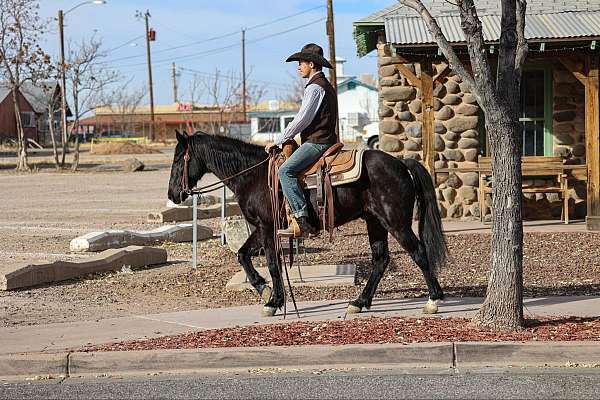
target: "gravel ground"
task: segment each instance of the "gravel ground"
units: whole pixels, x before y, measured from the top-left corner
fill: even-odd
[[[165,244],[171,263],[167,266],[134,270],[132,274],[112,273],[97,274],[48,286],[0,293],[0,323],[5,326],[97,319],[129,315],[260,303],[260,299],[253,291],[247,290],[241,292],[225,291],[225,284],[240,268],[235,255],[226,247],[220,245],[217,238],[199,243],[199,267],[195,272],[188,261],[191,253],[189,244]],[[524,279],[526,296],[567,295],[597,295],[600,291],[600,235],[589,233],[527,233],[525,237]],[[332,244],[320,238],[305,240],[307,253],[298,258],[299,264],[328,263],[353,263],[358,266],[357,287],[295,288],[296,300],[350,299],[358,295],[370,273],[370,253],[362,222],[355,222],[343,228]],[[448,235],[448,243],[453,262],[440,274],[440,282],[448,296],[481,296],[485,294],[490,237],[486,234]],[[427,296],[426,285],[418,268],[396,242],[391,241],[392,261],[379,286],[376,296],[380,298],[405,298]],[[264,257],[256,258],[256,266],[265,265]],[[216,228],[217,219],[205,223]]]
[[[469,319],[461,318],[384,318],[370,317],[340,321],[318,322],[299,322],[208,330],[178,335],[141,340],[128,341],[79,349],[79,351],[112,351],[233,347],[289,346],[298,345],[333,345],[356,344],[399,343],[404,344],[426,342],[486,341],[597,341],[600,337],[600,321],[596,318],[580,318],[576,317],[560,318],[544,318],[537,320],[528,320],[525,329],[517,332],[503,332],[482,330],[472,325]]]
[[[169,170],[157,169],[134,174],[118,172],[50,173],[26,174],[0,173],[0,196],[2,240],[0,244],[0,269],[11,265],[42,260],[75,259],[87,256],[69,253],[69,241],[77,236],[99,229],[130,229],[149,230],[157,227],[145,221],[148,212],[164,209]],[[252,291],[234,292],[225,291],[225,284],[240,268],[235,255],[213,239],[199,244],[199,267],[195,272],[190,266],[191,244],[165,244],[170,263],[160,267],[134,270],[132,274],[106,273],[39,287],[0,293],[0,326],[32,325],[71,321],[92,320],[122,316],[260,303],[259,297]],[[529,233],[525,235],[524,277],[527,296],[564,295],[599,295],[600,288],[600,233]],[[296,300],[350,299],[357,296],[368,277],[371,256],[364,222],[356,221],[341,228],[332,244],[321,238],[305,240],[307,252],[296,259],[299,264],[330,263],[353,263],[358,266],[357,287],[345,288],[296,288]],[[441,273],[440,282],[447,294],[454,296],[484,296],[487,277],[490,235],[472,233],[448,235],[448,243],[453,262]],[[425,283],[419,270],[393,239],[390,243],[392,261],[375,295],[381,298],[419,297],[427,294]],[[218,232],[218,219],[202,221]],[[264,257],[255,258],[255,266],[265,266]]]

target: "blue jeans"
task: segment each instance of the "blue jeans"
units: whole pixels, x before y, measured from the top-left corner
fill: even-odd
[[[306,170],[311,165],[320,158],[323,153],[332,145],[324,144],[304,143],[293,153],[289,159],[284,162],[280,168],[278,173],[283,193],[287,199],[293,214],[295,218],[308,217],[307,202],[305,198],[303,190],[300,186],[297,179],[298,175]]]

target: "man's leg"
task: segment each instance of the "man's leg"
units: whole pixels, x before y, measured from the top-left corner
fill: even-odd
[[[304,193],[298,182],[297,176],[304,171],[311,165],[320,158],[320,157],[330,145],[322,144],[304,143],[299,147],[283,165],[279,168],[279,177],[283,193],[288,201],[294,217],[298,220],[302,218],[306,220],[308,216],[307,202],[305,198]]]

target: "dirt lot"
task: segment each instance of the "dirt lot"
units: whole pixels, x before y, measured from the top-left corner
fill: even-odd
[[[164,208],[169,170],[164,166],[138,173],[104,172],[15,174],[7,171],[0,173],[0,227],[2,234],[0,245],[0,269],[24,262],[39,260],[73,259],[82,256],[68,253],[71,238],[94,230],[107,229],[151,229],[157,226],[145,222],[148,212]],[[0,293],[0,326],[8,326],[97,319],[126,315],[256,303],[260,300],[253,292],[228,292],[223,288],[228,279],[240,269],[235,256],[215,239],[201,243],[199,251],[199,270],[193,271],[190,265],[191,248],[189,244],[166,245],[169,255],[169,265],[137,271],[132,274],[108,273],[36,288]],[[538,296],[560,294],[600,294],[600,235],[591,233],[536,233],[526,235],[525,268],[526,296]],[[489,253],[489,235],[468,233],[448,236],[453,262],[441,275],[441,283],[449,296],[484,295]],[[307,254],[299,259],[299,263],[338,262],[358,264],[358,284],[364,284],[369,271],[370,253],[363,222],[356,222],[342,228],[332,245],[320,238],[306,240]],[[426,295],[426,289],[422,276],[408,256],[392,241],[392,262],[379,287],[377,295],[381,297],[412,297]],[[310,300],[355,297],[362,287],[348,288],[298,289],[295,293],[298,300]],[[218,232],[218,220],[205,222]],[[264,265],[264,259],[257,259],[257,265]]]

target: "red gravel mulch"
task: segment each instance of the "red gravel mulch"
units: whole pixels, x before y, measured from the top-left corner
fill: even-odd
[[[86,347],[78,351],[113,351],[234,347],[288,346],[297,345],[331,345],[397,343],[405,344],[427,342],[483,341],[593,341],[600,340],[600,318],[564,317],[544,317],[528,321],[524,330],[517,332],[507,332],[483,330],[473,326],[470,319],[462,318],[387,318],[371,317],[353,319],[344,321],[300,322],[207,330],[185,334],[142,340],[128,341],[99,346]]]

